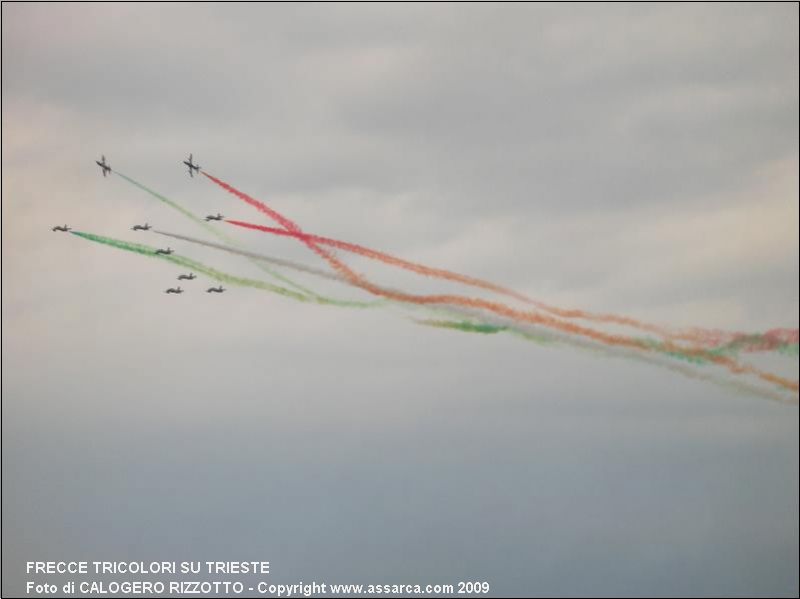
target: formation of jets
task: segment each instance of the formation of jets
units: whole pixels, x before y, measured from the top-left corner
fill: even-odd
[[[101,167],[103,176],[106,177],[107,173],[111,173],[111,169],[110,165],[106,164],[106,160],[104,155],[101,156],[101,161],[96,161],[96,164]]]
[[[201,169],[201,165],[193,163],[193,156],[190,152],[188,159],[183,161],[183,164],[187,166],[189,175],[193,177],[195,173],[199,173]],[[103,177],[106,177],[112,170],[104,155],[101,155],[101,160],[95,162],[101,169]],[[137,231],[149,231],[152,227],[148,223],[142,224],[135,224],[130,230]],[[181,294],[185,291],[180,286],[176,287],[171,287],[165,290],[165,294]],[[222,221],[224,216],[218,212],[216,215],[207,215],[204,221]],[[197,276],[191,272],[187,274],[181,274],[176,278],[179,280],[194,280]],[[168,247],[164,249],[158,248],[154,254],[165,255],[171,255],[174,251]],[[58,225],[53,227],[51,231],[67,232],[72,230],[66,224],[62,226]],[[221,285],[217,287],[211,287],[206,290],[207,293],[223,293],[225,290]]]
[[[67,232],[71,230],[70,226],[69,228],[66,224],[62,226],[54,226],[52,229],[53,232],[59,231],[62,232]]]
[[[193,171],[198,173],[201,167],[198,165],[193,164],[192,159],[192,154],[190,153],[188,161],[184,160],[183,162],[188,168],[188,172],[190,175],[190,177],[193,177]]]

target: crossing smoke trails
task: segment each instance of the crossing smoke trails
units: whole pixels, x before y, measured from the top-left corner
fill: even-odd
[[[216,237],[228,243],[235,243],[223,233],[211,226],[204,220],[200,218],[176,202],[167,198],[137,181],[117,171],[112,172],[141,190],[149,194],[177,211]],[[256,263],[257,267],[271,276],[275,279],[299,291],[308,295],[314,295],[311,291],[271,269],[262,263]]]
[[[507,332],[517,337],[543,345],[562,345],[604,356],[622,358],[657,366],[693,379],[711,383],[743,395],[756,396],[786,404],[797,404],[798,397],[743,381],[721,376],[721,373],[700,370],[689,363],[679,363],[659,354],[648,354],[628,349],[611,347],[527,325],[479,316],[474,313],[473,318],[483,318],[492,322],[432,320],[434,319],[416,321],[423,324],[440,328],[480,334],[489,334]]]
[[[609,347],[542,329],[496,319],[492,322],[481,322],[476,319],[493,320],[475,311],[455,308],[445,309],[434,308],[433,311],[443,317],[458,318],[463,320],[415,319],[418,324],[472,333],[485,334],[507,332],[523,339],[542,345],[559,344],[614,357],[623,357],[662,367],[695,379],[707,381],[738,392],[786,403],[796,403],[796,399],[771,390],[762,388],[739,381],[727,380],[713,373],[696,371],[687,364],[678,364],[656,355],[647,355],[620,348]],[[194,270],[214,280],[234,286],[255,288],[275,293],[290,299],[303,302],[315,301],[302,294],[261,281],[236,276],[217,270],[191,259],[173,254],[157,254],[155,248],[80,231],[70,231],[75,236],[114,248],[165,261]],[[365,307],[357,302],[337,302],[333,305],[341,307]],[[321,304],[331,304],[323,300],[315,300]]]
[[[366,303],[332,300],[319,296],[310,296],[263,281],[232,275],[207,266],[194,260],[175,254],[164,254],[156,253],[156,248],[137,243],[133,243],[80,231],[70,231],[73,235],[108,246],[150,257],[162,259],[185,268],[191,269],[219,282],[228,284],[232,286],[249,287],[271,292],[298,301],[317,304],[359,308],[368,307]]]
[[[721,344],[712,350],[722,354],[734,354],[742,352],[764,352],[775,351],[790,356],[798,356],[798,331],[787,329],[774,329],[761,334],[744,334],[726,343]]]
[[[242,256],[269,262],[273,264],[327,279],[349,284],[347,280],[342,276],[294,262],[195,238],[185,235],[162,231],[154,229],[153,233]],[[779,329],[774,332],[774,338],[765,339],[770,333],[756,335],[709,349],[709,352],[724,355],[734,355],[740,351],[761,351],[776,350],[790,355],[797,354],[797,344],[792,345],[785,341],[791,338],[793,331],[786,329]],[[510,325],[496,325],[466,321],[440,320],[416,320],[426,325],[478,333],[489,334],[507,331],[516,332]],[[451,317],[469,315],[475,318],[475,312],[458,312],[453,307],[441,311]],[[700,358],[689,359],[696,363],[706,363]],[[655,343],[651,340],[641,338],[642,343]],[[368,305],[377,305],[385,303],[379,300]],[[782,341],[777,347],[770,347],[777,341]],[[679,354],[674,357],[683,358]]]
[[[168,232],[154,229],[153,233],[199,245],[254,259],[255,260],[268,262],[275,265],[284,267],[334,281],[346,282],[342,277],[328,272],[295,262],[283,259],[267,256],[254,252],[203,240],[185,235]]]
[[[386,264],[399,267],[419,274],[462,283],[471,286],[493,291],[535,306],[543,310],[564,318],[589,320],[602,323],[626,325],[637,329],[656,334],[665,339],[690,341],[701,347],[710,347],[727,344],[739,351],[770,351],[787,346],[798,346],[798,329],[777,329],[768,331],[762,334],[753,334],[694,328],[682,331],[675,331],[627,317],[609,314],[597,314],[575,309],[565,310],[532,299],[519,293],[492,283],[464,275],[407,261],[383,252],[355,244],[321,236],[296,231],[290,231],[227,218],[225,222],[236,226],[265,232],[280,236],[289,236],[305,242],[311,241],[317,244],[326,245]]]
[[[565,345],[593,352],[639,360],[739,391],[789,403],[797,403],[798,382],[738,361],[736,357],[745,352],[769,352],[791,356],[798,356],[798,329],[776,329],[756,334],[735,333],[711,329],[669,329],[622,316],[556,308],[487,281],[407,261],[389,254],[347,242],[305,233],[296,223],[260,201],[207,173],[202,172],[210,181],[258,210],[280,225],[282,229],[238,221],[226,221],[237,226],[295,238],[327,262],[334,271],[329,272],[287,260],[266,256],[237,247],[163,231],[154,231],[159,234],[244,257],[293,289],[220,271],[183,256],[158,254],[154,247],[72,230],[73,235],[98,243],[150,257],[155,257],[198,272],[218,282],[268,291],[296,301],[353,308],[383,306],[425,311],[427,316],[410,318],[420,325],[484,335],[503,333],[541,344]],[[451,294],[417,295],[377,285],[355,272],[333,253],[322,246],[349,252],[420,274],[492,291],[534,306],[542,312],[517,309],[500,302]],[[269,269],[266,264],[345,283],[379,298],[368,302],[335,300],[316,293]],[[115,174],[170,206],[220,239],[233,244],[225,235],[178,204],[121,173]],[[614,334],[575,323],[569,319],[580,319],[608,325],[620,324],[658,335],[660,339]],[[723,369],[735,375],[753,376],[783,390],[767,389],[745,379],[725,377]]]
[[[655,351],[685,359],[698,359],[722,366],[734,374],[751,375],[790,391],[798,392],[798,383],[780,376],[737,361],[731,357],[710,352],[701,348],[680,346],[669,340],[658,342],[650,342],[626,336],[607,333],[560,320],[534,312],[525,312],[514,309],[502,303],[455,295],[433,295],[423,296],[394,291],[379,287],[353,271],[331,253],[321,247],[309,236],[303,233],[296,224],[262,202],[203,171],[205,176],[219,186],[257,209],[297,236],[303,243],[325,260],[353,284],[375,295],[397,301],[423,305],[453,305],[468,308],[479,308],[519,322],[546,326],[557,331],[600,342],[610,346],[651,352]]]
[[[236,276],[214,269],[196,261],[179,255],[157,253],[157,248],[80,231],[71,231],[72,234],[81,238],[111,247],[154,258],[158,258],[199,272],[214,280],[234,286],[249,287],[272,292],[302,302],[314,301],[320,304],[351,308],[363,308],[384,305],[389,302],[383,301],[364,302],[331,300],[319,295],[310,297],[261,281]],[[326,272],[299,265],[290,261],[269,258],[250,252],[243,252],[259,259],[270,259],[288,267],[300,269],[307,272],[328,278],[340,279]],[[159,232],[160,234],[239,254],[243,251],[185,236],[163,232]],[[468,331],[470,326],[463,322],[450,322],[452,328]],[[437,321],[428,326],[446,326],[449,321]],[[452,316],[454,312],[439,310],[439,314]],[[460,314],[455,313],[456,317],[465,317],[470,315],[465,312]],[[535,334],[524,334],[530,339],[537,339]],[[424,321],[417,321],[421,324],[430,324]],[[474,325],[477,329],[482,325]]]
[[[791,341],[797,338],[797,331],[788,329],[776,329],[763,334],[745,335],[739,339],[709,349],[709,353],[724,355],[734,355],[740,352],[777,351],[792,356],[798,354],[798,343]],[[157,230],[153,230],[153,233],[246,257],[323,278],[349,284],[343,276],[335,274],[292,261],[269,256],[180,234]],[[481,324],[467,322],[441,321],[422,321],[429,325],[460,330],[464,332],[476,332],[488,334],[510,330],[508,326]],[[378,300],[364,305],[378,305],[385,302]],[[702,359],[696,358],[695,362],[702,363]],[[649,342],[642,337],[643,342]]]
[[[204,176],[225,190],[246,202],[271,218],[284,227],[286,231],[301,233],[299,226],[262,202],[244,193],[225,182],[215,177],[204,171],[201,172]]]

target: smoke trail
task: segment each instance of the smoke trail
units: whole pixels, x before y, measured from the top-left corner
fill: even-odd
[[[204,171],[201,171],[203,175],[225,190],[246,202],[271,218],[283,226],[288,231],[300,232],[299,226],[289,219],[257,200]]]
[[[125,180],[171,207],[216,237],[228,243],[236,243],[222,232],[211,226],[204,220],[198,217],[190,211],[179,204],[171,200],[131,178],[117,171],[113,172]],[[269,268],[264,264],[260,262],[254,263],[259,269],[268,274],[277,280],[299,291],[308,295],[315,295],[313,292],[273,270]]]
[[[454,321],[432,320],[418,320],[417,322],[430,326],[458,330],[463,332],[467,332],[485,334],[494,334],[508,330],[508,327],[483,323],[475,323],[468,321]]]
[[[261,202],[204,172],[208,178],[254,207],[294,233],[301,233],[297,237],[312,250],[327,261],[353,284],[375,295],[398,301],[424,305],[448,304],[470,308],[479,308],[517,321],[543,325],[559,331],[588,338],[612,346],[649,351],[654,351],[654,346],[639,339],[620,335],[615,335],[584,327],[533,312],[524,312],[496,302],[454,295],[435,295],[423,296],[387,290],[372,283],[353,271],[329,252],[320,247],[313,239],[302,233],[296,224]],[[750,374],[763,380],[792,391],[798,391],[798,382],[740,363],[728,356],[716,355],[702,349],[684,348],[669,341],[659,343],[657,350],[669,354],[676,353],[685,357],[700,357],[726,368],[734,374]]]
[[[609,357],[625,358],[660,367],[690,378],[714,384],[740,394],[753,395],[786,404],[796,405],[798,401],[796,397],[746,382],[722,377],[712,372],[701,371],[689,364],[676,363],[658,355],[646,354],[628,349],[611,347],[542,329],[514,322],[505,322],[501,319],[490,319],[484,323],[477,323],[470,321],[421,321],[421,323],[441,328],[481,334],[489,334],[493,332],[506,332],[539,344],[558,344]],[[461,317],[469,317],[469,311],[463,311]]]
[[[233,275],[220,271],[188,258],[174,254],[164,254],[156,253],[156,248],[137,243],[133,243],[80,231],[70,231],[73,235],[108,246],[146,256],[163,260],[200,273],[219,282],[235,286],[255,288],[267,291],[302,302],[343,307],[361,308],[369,306],[363,302],[331,300],[327,298],[307,295],[263,281]]]
[[[741,364],[730,357],[711,353],[706,350],[682,348],[669,341],[649,343],[639,339],[606,333],[568,323],[532,312],[524,312],[513,309],[501,303],[453,295],[440,295],[422,296],[388,290],[373,284],[352,271],[334,257],[321,253],[332,265],[343,273],[356,285],[376,295],[390,299],[422,305],[441,304],[483,309],[519,321],[543,325],[559,331],[588,338],[608,345],[633,349],[662,352],[676,357],[693,359],[698,358],[725,367],[734,374],[750,374],[789,390],[798,391],[798,383],[772,373],[766,372],[749,365]]]
[[[342,276],[284,259],[276,258],[257,253],[207,241],[184,235],[157,230],[153,230],[154,233],[212,248],[238,255],[250,257],[256,260],[262,260],[320,277],[350,285],[349,281]],[[530,340],[535,340],[541,343],[546,342],[545,338],[527,333],[522,334],[512,329],[507,325],[497,325],[461,320],[413,319],[416,323],[434,327],[455,329],[465,332],[476,332],[488,334],[506,331],[520,334]],[[453,318],[476,317],[474,313],[466,310],[459,310],[453,307],[445,308],[429,307],[428,311],[439,314],[443,317]],[[374,306],[395,304],[405,306],[405,304],[394,302],[390,300],[378,300],[368,305]]]
[[[246,257],[255,261],[263,261],[331,280],[348,283],[339,276],[288,260],[267,256],[253,252],[207,241],[184,235],[157,230],[153,230],[154,233],[211,248]],[[307,294],[311,297],[322,299],[331,304],[345,303],[354,307],[375,307],[385,304],[387,300],[376,300],[365,302],[338,300],[320,295],[312,291]]]
[[[483,280],[442,269],[434,268],[402,259],[395,256],[356,244],[321,236],[305,233],[297,229],[285,230],[227,218],[225,221],[236,226],[267,232],[275,235],[293,237],[302,241],[310,241],[359,255],[363,257],[401,268],[418,274],[461,283],[466,285],[491,291],[526,303],[562,318],[577,319],[628,326],[655,334],[665,339],[689,341],[702,347],[709,347],[726,343],[732,343],[741,338],[753,337],[753,334],[696,328],[676,330],[641,321],[629,317],[611,314],[595,313],[577,309],[564,309],[541,302],[507,288]],[[761,340],[749,350],[744,345],[739,348],[743,351],[768,351],[779,346],[781,342],[775,342],[772,347],[764,346]],[[783,329],[794,335],[797,344],[798,330]],[[765,339],[770,332],[764,334]]]
[[[599,345],[566,336],[559,336],[551,331],[543,331],[534,328],[529,330],[518,323],[502,323],[459,321],[432,320],[419,322],[431,326],[454,329],[461,331],[487,334],[504,331],[538,343],[560,342],[576,347],[635,359],[664,367],[691,377],[708,381],[731,388],[739,392],[744,392],[784,402],[794,403],[793,399],[745,383],[720,380],[711,374],[696,372],[687,367],[658,360],[656,356],[647,356],[634,352]],[[303,302],[313,301],[302,294],[261,281],[234,276],[214,269],[182,256],[157,254],[156,248],[73,230],[72,234],[85,239],[120,249],[163,260],[198,271],[215,280],[231,285],[256,288],[269,291]],[[432,308],[437,312],[445,315],[463,318],[473,318],[471,310],[445,309]]]
[[[289,235],[303,241],[308,247],[328,261],[337,270],[354,284],[364,280],[331,254],[318,246],[318,242],[356,253],[419,272],[457,281],[501,293],[544,308],[550,311],[561,310],[535,301],[515,292],[485,281],[439,269],[434,269],[402,260],[386,254],[351,244],[304,233],[296,223],[260,201],[203,170],[203,175],[229,193],[249,204],[284,227],[284,230],[232,220],[225,221],[242,227],[255,229],[280,235]],[[394,297],[390,295],[384,296],[400,301],[411,301],[411,296],[405,294],[397,293]],[[619,316],[627,324],[638,326],[637,321]],[[375,285],[372,289],[358,285],[371,293],[380,289]]]
[[[268,256],[254,252],[203,240],[185,235],[168,232],[154,229],[153,233],[200,245],[206,247],[217,249],[233,254],[251,258],[255,260],[267,262],[277,265],[323,278],[340,282],[346,282],[341,276],[292,261]]]
[[[589,338],[610,345],[650,351],[655,350],[681,358],[701,358],[727,367],[732,373],[739,374],[748,373],[786,388],[797,390],[797,383],[767,372],[762,371],[748,365],[742,365],[728,357],[710,354],[702,350],[682,348],[670,342],[658,343],[646,342],[639,339],[606,333],[564,322],[532,312],[523,312],[511,308],[501,303],[452,295],[419,296],[386,289],[373,284],[353,271],[334,256],[317,245],[311,237],[301,232],[298,226],[261,202],[208,175],[206,176],[220,184],[228,191],[241,198],[289,229],[313,251],[322,257],[353,284],[376,295],[398,301],[422,305],[449,304],[472,308],[481,308],[520,321],[544,325],[560,331]]]
[[[294,262],[195,238],[190,236],[158,230],[152,230],[157,234],[246,257],[269,262],[273,264],[343,283],[350,284],[345,278],[339,275]],[[509,325],[494,325],[463,320],[454,320],[414,319],[417,323],[435,327],[488,334],[509,331]],[[773,336],[784,339],[791,338],[791,331],[786,330],[769,331],[762,336],[757,335],[708,350],[712,353],[727,354],[733,355],[739,351],[756,351],[767,347],[756,347],[756,343],[763,343],[763,337]],[[671,356],[697,364],[704,364],[709,362],[699,357],[686,356],[673,352],[667,352]],[[797,344],[791,345],[785,343],[772,349],[791,355],[797,352]],[[442,314],[452,318],[463,314],[452,308],[441,310]],[[643,338],[642,343],[647,343],[657,350],[658,341]],[[379,300],[364,304],[374,306],[383,305],[391,300]]]
[[[153,230],[154,233],[238,255],[249,257],[253,259],[266,261],[312,275],[346,284],[352,285],[346,278],[339,274],[333,273],[288,260],[282,259],[207,241],[185,235],[158,230]],[[438,320],[414,319],[416,323],[434,327],[455,329],[467,332],[479,332],[487,334],[509,330],[508,325],[493,325],[462,320]],[[475,317],[474,313],[464,310],[460,311],[453,307],[445,308],[429,307],[428,311],[452,318],[462,317],[466,315]],[[378,300],[368,305],[387,305],[392,304],[405,306],[406,304],[389,300]]]
[[[796,331],[784,329],[776,329],[760,334],[743,335],[709,350],[720,355],[730,355],[745,352],[764,352],[775,351],[780,354],[789,355],[796,355],[798,346]]]
[[[201,273],[215,280],[235,286],[250,287],[268,291],[306,303],[314,302],[319,304],[353,308],[375,307],[391,303],[384,300],[369,302],[347,301],[332,300],[321,296],[308,296],[261,281],[236,276],[214,269],[196,261],[179,255],[156,253],[156,248],[137,243],[128,242],[81,231],[71,231],[72,234],[82,238],[112,247],[154,258],[158,258]],[[187,237],[186,241],[194,241],[203,245],[208,244],[213,248],[219,245]],[[332,277],[329,273],[312,269],[307,271],[327,277]],[[452,315],[451,311],[437,310],[442,315]],[[185,238],[177,234],[161,233],[179,238]],[[288,261],[279,260],[289,266],[295,264]],[[264,259],[261,255],[255,254],[256,259]],[[235,254],[240,251],[232,249]],[[226,246],[219,246],[222,250]]]
[[[198,217],[190,211],[179,204],[152,190],[140,183],[118,171],[112,171],[117,175],[138,188],[142,190],[166,204],[214,235],[218,236],[222,235],[206,222]]]

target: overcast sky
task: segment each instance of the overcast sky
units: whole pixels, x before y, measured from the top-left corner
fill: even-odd
[[[196,236],[203,230],[118,177],[102,178],[93,161],[104,152],[111,166],[196,211],[271,223],[202,178],[189,179],[180,162],[190,151],[204,168],[275,207],[307,229],[505,284],[552,304],[626,314],[668,325],[750,330],[798,326],[798,8],[796,4],[520,5],[2,4],[3,594],[23,593],[28,559],[269,559],[275,581],[452,583],[485,579],[500,594],[693,595],[798,595],[798,411],[639,363],[497,335],[488,337],[420,327],[396,310],[356,310],[300,304],[259,290],[232,288],[222,296],[204,294],[205,279],[185,283],[182,297],[163,294],[180,271],[173,266],[49,231],[56,225],[162,246],[165,239],[129,230],[137,221]],[[323,267],[316,256],[293,241],[230,228],[224,230],[249,248]],[[264,277],[247,262],[170,239],[179,253],[238,274]],[[384,285],[436,291],[454,289],[355,261]],[[301,279],[337,297],[365,298],[344,286]],[[797,380],[797,357],[782,365]]]

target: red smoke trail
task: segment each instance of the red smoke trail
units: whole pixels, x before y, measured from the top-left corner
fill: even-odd
[[[670,337],[670,333],[662,328],[637,321],[631,318],[612,315],[594,315],[578,310],[563,310],[537,301],[511,290],[489,282],[441,269],[435,269],[403,260],[390,255],[357,245],[322,237],[305,234],[297,224],[254,198],[204,171],[200,171],[209,179],[224,189],[262,212],[283,226],[284,230],[269,228],[233,220],[226,221],[239,226],[252,228],[281,235],[293,236],[302,241],[311,249],[330,262],[332,255],[316,244],[320,243],[329,245],[419,273],[459,282],[497,292],[536,306],[542,309],[563,317],[572,318],[581,318],[628,325],[655,332],[663,337]],[[354,274],[345,266],[346,272]]]
[[[773,329],[764,333],[764,337],[775,343],[786,344],[797,344],[800,340],[800,331],[797,329],[790,329],[782,328],[780,329]]]
[[[304,242],[307,246],[327,260],[331,255],[316,244],[325,244],[421,274],[459,282],[472,286],[493,291],[535,306],[540,309],[565,318],[580,318],[586,320],[631,326],[660,335],[663,339],[679,339],[694,342],[703,345],[708,345],[705,332],[701,329],[695,329],[690,332],[676,332],[628,317],[609,314],[595,314],[581,310],[566,310],[540,302],[514,291],[495,284],[442,269],[433,268],[407,261],[375,250],[329,238],[305,234],[297,224],[254,198],[204,171],[200,171],[209,179],[224,189],[257,209],[283,226],[284,230],[261,226],[234,220],[227,220],[232,224],[275,234],[292,236]],[[743,333],[734,333],[726,341],[731,341],[743,335]],[[717,330],[712,333],[717,340]],[[711,345],[720,344],[720,340]]]
[[[518,311],[500,303],[454,295],[440,295],[422,296],[387,290],[371,283],[350,269],[336,258],[310,241],[307,245],[325,259],[355,285],[373,294],[393,300],[423,305],[442,304],[484,309],[516,320],[547,326],[560,331],[590,338],[610,346],[626,347],[648,351],[653,349],[649,344],[638,339],[605,333],[531,312]],[[798,391],[798,383],[738,362],[730,357],[715,355],[700,349],[686,349],[669,342],[664,342],[661,350],[705,359],[724,367],[736,374],[752,374],[764,380],[796,392]]]
[[[372,283],[353,271],[329,252],[319,246],[312,237],[304,234],[296,224],[261,202],[206,173],[203,173],[210,179],[225,189],[259,210],[291,231],[313,251],[329,262],[334,269],[338,271],[353,284],[375,295],[398,301],[424,305],[446,304],[483,309],[520,321],[547,326],[560,331],[589,338],[611,346],[628,347],[645,351],[653,351],[654,347],[642,340],[624,336],[605,333],[559,320],[533,312],[522,312],[500,303],[454,295],[443,295],[421,296],[384,289]],[[713,354],[701,349],[686,349],[668,341],[662,344],[661,351],[671,352],[701,358],[725,367],[731,372],[739,374],[752,374],[763,380],[793,391],[798,391],[798,383],[771,373],[765,372],[748,365],[742,365],[730,357]]]
[[[322,236],[305,233],[297,229],[291,231],[235,220],[229,219],[225,221],[240,227],[258,230],[276,235],[293,237],[306,243],[310,241],[315,243],[329,246],[420,274],[453,281],[488,290],[531,304],[543,310],[564,318],[578,318],[591,321],[626,325],[657,334],[665,339],[689,341],[703,347],[709,347],[752,340],[749,344],[744,344],[743,351],[770,351],[785,344],[798,343],[798,330],[778,329],[760,335],[695,328],[678,332],[623,316],[608,314],[597,314],[575,309],[568,310],[548,305],[511,290],[490,282],[445,270],[410,262],[383,252],[355,244]]]
[[[202,174],[222,188],[259,210],[283,226],[287,231],[291,231],[302,234],[300,227],[294,222],[257,200],[204,171],[201,171]]]
[[[625,347],[647,351],[653,350],[651,345],[639,339],[605,333],[532,312],[522,312],[500,303],[454,295],[438,295],[422,296],[385,289],[373,284],[352,270],[305,235],[299,237],[313,251],[325,259],[338,271],[353,284],[375,295],[398,301],[422,305],[431,305],[442,304],[484,309],[515,320],[547,326],[560,331],[589,338],[610,346]],[[722,366],[737,374],[752,374],[764,380],[793,391],[798,391],[798,383],[738,362],[730,357],[712,354],[702,349],[687,349],[669,342],[664,342],[661,350],[705,359]]]

